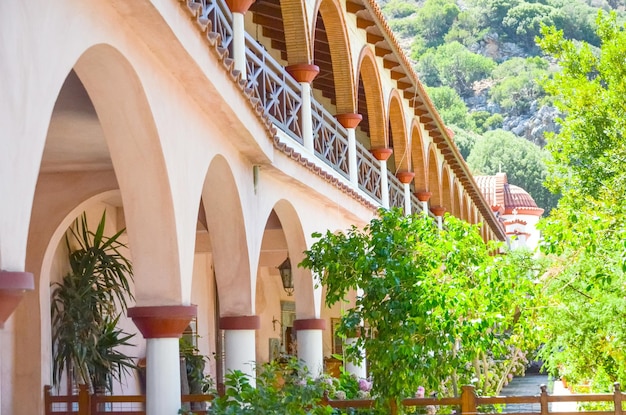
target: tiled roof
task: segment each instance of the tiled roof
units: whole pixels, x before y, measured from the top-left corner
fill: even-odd
[[[497,207],[504,208],[504,213],[509,214],[516,210],[521,213],[541,215],[544,210],[538,207],[531,195],[519,186],[509,184],[506,173],[498,173],[493,176],[474,176],[475,180],[488,203],[493,207]]]

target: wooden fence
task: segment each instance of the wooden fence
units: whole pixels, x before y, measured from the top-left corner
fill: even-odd
[[[90,394],[86,385],[80,385],[78,395],[53,395],[51,386],[44,386],[44,393],[45,415],[99,415],[103,414],[110,415],[146,415],[145,408],[145,403],[146,399],[145,395],[106,395]],[[214,397],[210,395],[182,395],[181,400],[183,404],[187,404],[191,407],[193,403],[209,403]],[[191,409],[192,413],[199,415],[203,415],[207,414],[207,409]],[[205,408],[207,405],[200,405]]]
[[[528,405],[533,404],[537,406],[537,410],[513,412],[507,411],[507,415],[527,415],[534,414],[547,415],[551,414],[566,415],[623,415],[623,405],[625,394],[621,392],[620,385],[616,383],[614,393],[594,394],[549,395],[545,385],[541,386],[539,395],[532,396],[486,397],[477,396],[472,386],[463,386],[461,397],[449,398],[411,398],[402,400],[402,405],[407,408],[426,408],[430,406],[437,408],[448,406],[458,414],[469,415],[488,413],[485,408],[495,405]],[[44,390],[45,400],[45,415],[145,415],[145,395],[129,396],[114,396],[90,395],[86,387],[81,387],[78,395],[62,396],[55,396],[51,394],[51,386],[46,386]],[[550,404],[566,402],[601,402],[611,404],[613,410],[563,411],[553,411]],[[324,396],[324,401],[327,405],[337,409],[365,409],[374,407],[374,400],[331,400]],[[208,403],[214,398],[209,395],[183,395],[181,399],[183,403],[200,402]],[[191,410],[196,415],[207,414],[207,409]],[[397,408],[392,407],[389,414],[393,415],[397,414]]]

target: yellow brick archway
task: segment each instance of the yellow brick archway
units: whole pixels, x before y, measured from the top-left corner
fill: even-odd
[[[312,27],[315,28],[317,19],[321,18],[324,23],[330,51],[333,70],[332,74],[335,87],[337,114],[351,113],[355,113],[357,109],[357,100],[352,58],[344,14],[342,10],[340,2],[336,0],[321,0],[316,7],[315,18]]]
[[[403,171],[410,171],[411,166],[410,161],[411,158],[408,152],[408,143],[405,122],[404,112],[402,107],[400,94],[394,89],[391,94],[389,101],[389,118],[388,122],[391,142],[394,150],[393,157],[393,164],[388,165],[394,172]]]
[[[428,174],[425,154],[424,153],[424,144],[418,121],[414,117],[411,128],[411,164],[415,174],[414,181],[416,191],[426,191],[428,187]]]
[[[362,50],[359,59],[359,78],[363,85],[365,93],[367,109],[359,108],[358,111],[367,111],[369,126],[369,130],[372,148],[386,148],[388,144],[387,136],[386,132],[385,113],[383,105],[382,88],[375,58],[374,52],[366,45]]]

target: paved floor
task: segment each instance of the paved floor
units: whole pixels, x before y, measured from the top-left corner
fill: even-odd
[[[548,375],[542,375],[530,374],[523,377],[516,377],[501,391],[501,395],[506,396],[531,396],[540,394],[540,386],[543,384],[549,385],[548,392],[552,395],[565,395],[571,393],[563,385],[561,381],[549,382]],[[505,407],[503,413],[522,412],[533,412],[540,413],[540,404],[510,404]],[[558,412],[577,411],[577,406],[575,402],[569,403],[554,403],[550,404],[549,412]]]
[[[503,388],[500,394],[503,396],[531,396],[540,394],[540,386],[544,384],[548,385],[548,375],[530,375],[530,374],[523,377],[514,377],[512,381],[507,386]],[[540,413],[540,404],[510,404],[505,406],[503,413],[520,412],[533,412]]]

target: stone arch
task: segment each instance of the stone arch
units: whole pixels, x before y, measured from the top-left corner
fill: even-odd
[[[431,192],[430,205],[433,206],[437,206],[442,204],[441,195],[441,178],[438,159],[435,144],[430,144],[428,149],[427,168],[427,191]]]
[[[138,305],[176,305],[189,300],[183,298],[181,283],[181,264],[174,208],[166,166],[154,120],[139,78],[130,64],[116,49],[107,45],[96,45],[85,52],[76,63],[75,70],[90,96],[102,127],[121,192],[129,238],[129,245],[133,247],[133,264],[136,276],[137,300]],[[137,168],[137,161],[141,159],[141,169]],[[154,284],[155,277],[159,279],[159,284]]]
[[[336,0],[320,0],[316,6],[315,18],[312,26],[314,33],[313,43],[315,46],[313,52],[314,63],[317,58],[315,54],[320,49],[316,38],[322,33],[326,38],[332,65],[332,70],[328,72],[323,65],[319,65],[321,72],[313,82],[313,87],[322,90],[327,89],[322,86],[327,78],[332,78],[337,114],[355,113],[357,109],[357,100],[355,80],[353,73],[354,68],[345,18],[340,1]]]
[[[428,179],[427,158],[424,153],[424,143],[420,128],[419,122],[414,118],[411,125],[411,162],[412,168],[415,174],[414,181],[416,191],[428,191]]]
[[[301,220],[294,207],[287,200],[283,199],[277,202],[274,209],[282,225],[286,240],[289,257],[292,258],[292,270],[294,277],[294,282],[296,302],[296,310],[297,318],[319,318],[320,311],[314,300],[314,283],[311,271],[297,266],[304,258],[304,251],[308,248]]]
[[[246,228],[246,223],[239,193],[239,189],[230,166],[223,156],[218,155],[213,158],[208,168],[202,191],[202,198],[207,227],[209,233],[221,316],[241,316],[254,315],[254,287],[256,271],[256,265],[250,256]]]
[[[409,146],[406,128],[405,118],[400,95],[394,88],[390,96],[389,102],[388,121],[390,141],[390,145],[394,150],[389,168],[396,173],[400,171],[410,171],[411,167],[411,158],[407,151]]]
[[[13,385],[16,396],[26,396],[33,387],[49,382],[51,352],[50,339],[49,283],[51,258],[65,230],[83,208],[106,198],[115,199],[110,204],[120,208],[116,218],[128,231],[126,235],[135,273],[135,299],[143,305],[171,305],[184,303],[180,280],[181,271],[176,224],[172,199],[165,162],[152,112],[139,76],[126,57],[111,45],[99,44],[85,49],[55,88],[57,107],[51,111],[31,214],[26,257],[27,269],[35,270],[38,280],[35,293],[25,298],[22,310],[15,314],[14,325],[32,328],[26,335],[16,335],[15,342],[18,352],[12,364],[23,373],[40,373],[40,379],[17,376]],[[41,413],[39,400],[19,403],[24,413]],[[62,119],[71,115],[81,117],[76,125],[56,131]],[[141,169],[137,169],[137,160],[141,160]],[[50,157],[62,153],[62,158]]]
[[[358,93],[359,106],[358,111],[363,115],[363,119],[359,125],[359,129],[365,130],[369,133],[370,145],[372,149],[388,147],[385,118],[386,120],[383,102],[382,87],[374,53],[367,45],[362,50],[359,59],[359,95]],[[361,86],[362,88],[363,96],[361,96]],[[361,108],[364,103],[366,108]]]

